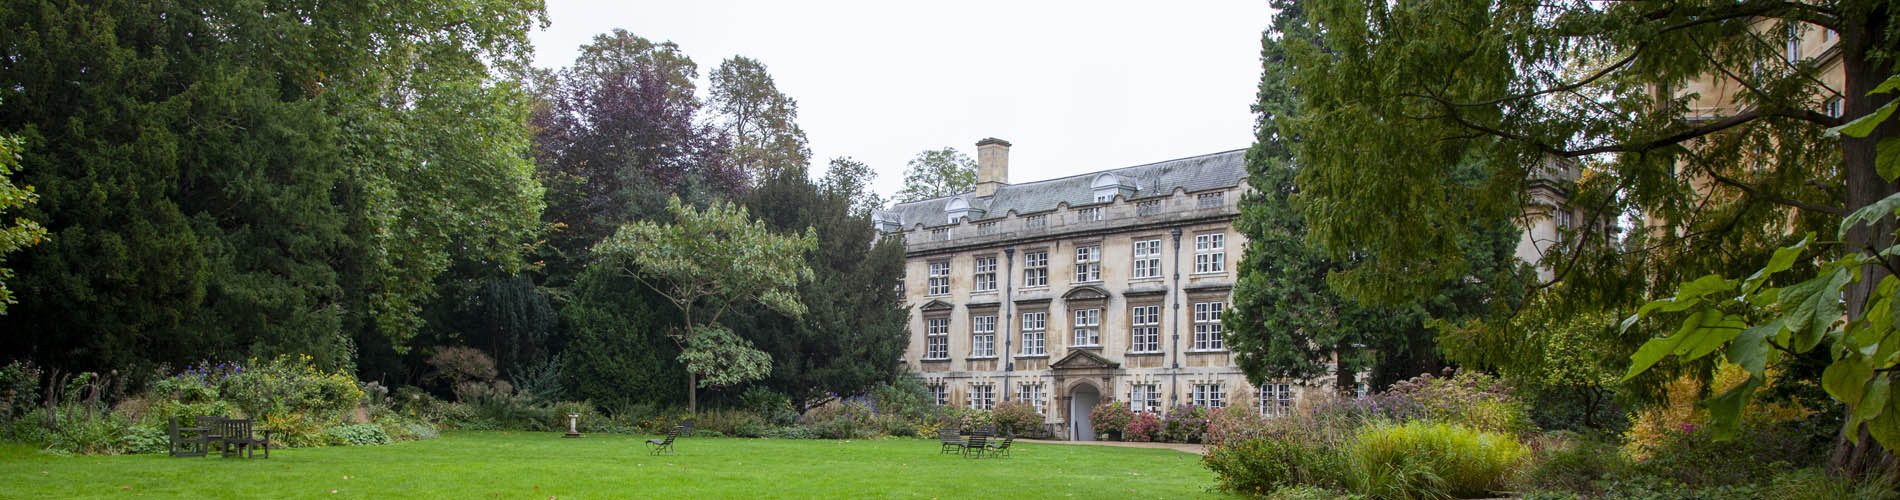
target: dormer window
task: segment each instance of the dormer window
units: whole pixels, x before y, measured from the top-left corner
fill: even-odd
[[[953,224],[968,220],[975,218],[979,218],[983,215],[983,211],[976,209],[970,204],[969,200],[963,197],[958,197],[948,201],[945,206],[945,211],[948,218],[948,222]]]
[[[1091,186],[1094,202],[1101,203],[1113,201],[1117,195],[1127,198],[1132,197],[1137,190],[1133,180],[1110,173],[1105,173],[1096,177]]]

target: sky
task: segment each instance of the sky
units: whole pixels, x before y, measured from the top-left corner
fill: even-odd
[[[673,41],[698,64],[702,99],[706,74],[725,59],[741,54],[764,63],[781,91],[798,101],[799,124],[808,135],[816,177],[831,158],[849,156],[877,171],[874,189],[887,197],[901,188],[905,164],[923,150],[951,147],[975,159],[975,142],[991,136],[1011,142],[1009,181],[1019,183],[1243,148],[1252,142],[1253,115],[1249,109],[1260,74],[1260,35],[1271,19],[1265,0],[1158,2],[890,1],[748,2],[721,0],[650,2],[548,0],[549,28],[532,33],[538,67],[565,68],[594,35],[619,28],[654,41]]]

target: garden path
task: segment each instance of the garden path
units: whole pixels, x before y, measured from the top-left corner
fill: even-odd
[[[1044,444],[1077,445],[1111,446],[1118,447],[1164,449],[1170,449],[1200,455],[1205,455],[1207,451],[1207,446],[1202,444],[1163,443],[1145,442],[1093,441],[1042,440],[1034,439],[1018,439],[1022,442]]]

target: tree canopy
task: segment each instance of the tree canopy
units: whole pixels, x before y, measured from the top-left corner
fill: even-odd
[[[894,197],[900,202],[907,202],[952,195],[973,190],[976,182],[976,165],[974,160],[950,147],[924,151],[908,162],[904,177],[904,185]]]
[[[1307,3],[1306,20],[1284,29],[1298,112],[1286,127],[1302,169],[1299,178],[1313,242],[1335,257],[1357,253],[1390,256],[1334,276],[1351,295],[1388,302],[1430,294],[1467,264],[1458,242],[1472,230],[1463,220],[1519,214],[1527,187],[1540,181],[1558,184],[1587,223],[1566,230],[1544,262],[1555,278],[1535,288],[1543,296],[1529,303],[1559,312],[1525,316],[1549,320],[1543,326],[1497,320],[1463,346],[1500,354],[1535,331],[1566,328],[1566,318],[1633,311],[1647,299],[1674,294],[1674,306],[1644,306],[1645,310],[1679,311],[1707,293],[1744,301],[1760,290],[1806,293],[1839,285],[1849,325],[1859,323],[1894,264],[1892,257],[1853,260],[1847,267],[1823,267],[1817,279],[1845,271],[1857,279],[1790,286],[1787,276],[1749,282],[1747,291],[1722,276],[1771,276],[1782,263],[1807,273],[1817,261],[1781,257],[1783,249],[1801,247],[1823,261],[1892,245],[1895,222],[1877,209],[1865,225],[1841,225],[1844,217],[1877,203],[1897,190],[1876,149],[1894,141],[1895,123],[1868,122],[1863,134],[1836,135],[1829,130],[1890,108],[1892,93],[1877,92],[1894,72],[1890,61],[1900,37],[1890,3],[1865,1],[1609,2],[1489,2],[1373,3],[1318,0]],[[1714,366],[1705,350],[1728,340],[1678,349],[1643,340],[1658,337],[1679,346],[1697,318],[1714,331],[1742,333],[1767,311],[1740,311],[1748,302],[1712,302],[1737,319],[1704,307],[1682,323],[1636,322],[1608,348],[1639,353],[1630,383],[1652,385],[1684,372],[1707,374]],[[1478,183],[1455,182],[1443,170],[1465,162],[1483,167]],[[1800,39],[1830,39],[1838,50],[1817,54],[1798,51]],[[1840,245],[1799,245],[1808,232],[1838,235]],[[1552,180],[1551,168],[1580,165],[1577,180]],[[1750,385],[1709,404],[1736,409]],[[1365,165],[1379,165],[1379,175],[1365,175]]]
[[[756,303],[796,319],[807,312],[796,293],[797,284],[814,278],[803,257],[816,246],[816,235],[809,227],[800,235],[778,235],[750,217],[745,208],[726,201],[701,210],[686,205],[676,196],[666,204],[673,222],[640,221],[620,227],[613,236],[601,241],[593,250],[597,257],[596,265],[637,280],[661,295],[678,310],[684,323],[669,334],[683,347],[680,357],[689,372],[689,409],[697,411],[696,387],[700,385],[729,385],[763,377],[770,371],[770,357],[720,323],[720,318],[735,307]]]
[[[538,2],[391,2],[367,10],[338,5],[245,5],[170,1],[75,4],[29,2],[0,9],[0,132],[22,140],[20,180],[39,189],[40,201],[19,213],[44,225],[51,238],[18,254],[14,285],[27,293],[0,323],[8,331],[66,333],[8,337],[6,351],[72,369],[140,366],[153,363],[311,352],[326,366],[347,366],[352,342],[370,342],[404,348],[420,326],[419,310],[434,296],[433,280],[454,263],[477,261],[497,270],[519,269],[521,250],[538,233],[541,189],[528,174],[525,96],[491,71],[527,61],[527,30],[544,21]]]
[[[31,186],[15,186],[9,178],[18,168],[18,139],[8,136],[0,136],[0,216],[33,203],[38,198]],[[18,216],[10,223],[0,219],[0,264],[5,264],[5,255],[40,242],[45,236],[45,230],[37,222]],[[0,266],[0,315],[4,315],[8,305],[17,302],[4,282],[13,275],[10,269]]]
[[[760,182],[785,170],[805,171],[810,161],[810,152],[805,134],[796,122],[798,112],[796,100],[779,91],[772,77],[760,61],[736,55],[722,62],[709,76],[710,86],[707,104],[731,141],[731,155],[736,166]]]

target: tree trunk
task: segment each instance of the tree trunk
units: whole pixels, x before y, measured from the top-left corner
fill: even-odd
[[[1843,12],[1844,29],[1840,31],[1843,75],[1843,117],[1851,119],[1867,115],[1893,99],[1891,94],[1867,95],[1869,91],[1893,74],[1893,67],[1867,59],[1868,51],[1874,48],[1887,29],[1889,10],[1881,3]],[[1900,190],[1896,185],[1881,178],[1876,167],[1876,145],[1881,138],[1890,137],[1900,128],[1900,120],[1889,120],[1864,139],[1841,136],[1842,168],[1845,182],[1846,208],[1851,212],[1874,203]],[[1847,429],[1838,437],[1831,464],[1837,472],[1853,475],[1882,470],[1893,470],[1896,458],[1870,437],[1864,425],[1854,429]],[[1852,252],[1883,249],[1893,244],[1896,225],[1893,217],[1885,217],[1874,224],[1855,227],[1846,234],[1844,251]],[[1861,269],[1863,278],[1845,289],[1846,309],[1850,321],[1858,319],[1877,285],[1888,273],[1882,265],[1868,265]]]
[[[687,389],[689,400],[689,414],[696,415],[696,383],[697,375],[689,370]]]
[[[1345,362],[1346,353],[1350,346],[1347,342],[1341,341],[1334,346],[1335,368],[1335,391],[1339,396],[1350,399],[1356,396],[1356,376]]]

